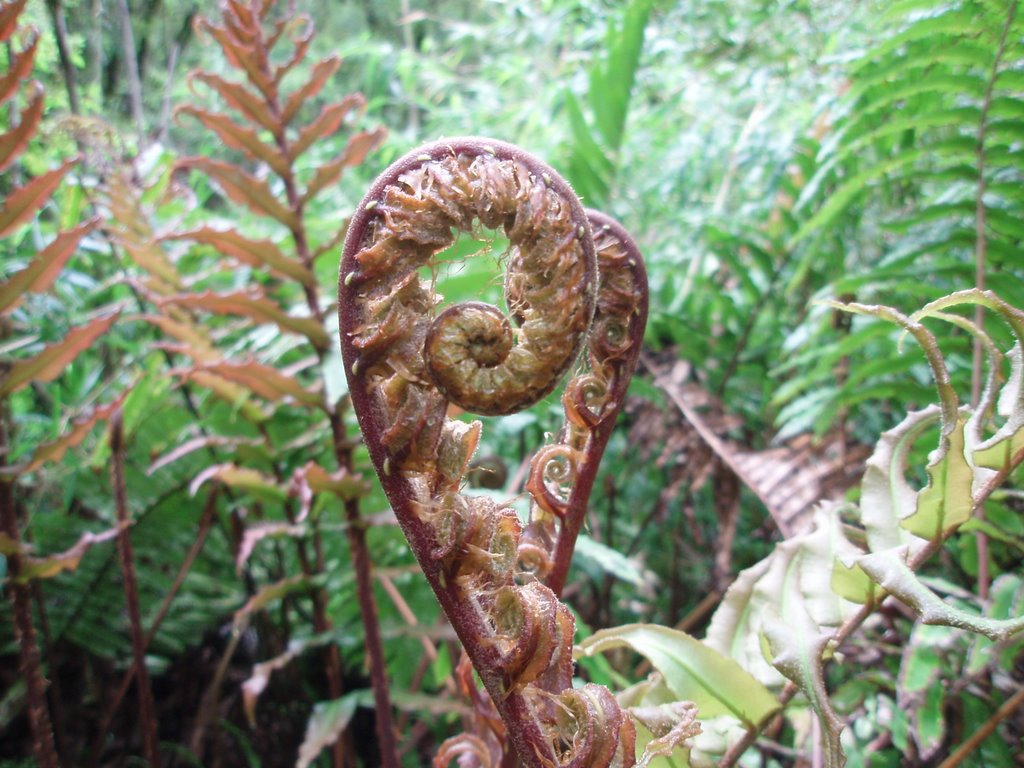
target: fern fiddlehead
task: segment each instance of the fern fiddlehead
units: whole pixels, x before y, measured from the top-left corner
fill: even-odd
[[[506,726],[508,738],[524,765],[540,767],[633,765],[634,726],[607,690],[595,684],[572,690],[573,617],[539,574],[520,571],[529,545],[517,515],[488,499],[458,492],[480,436],[481,425],[447,418],[449,405],[482,415],[503,415],[528,407],[552,391],[586,344],[590,371],[573,379],[564,399],[568,418],[563,444],[543,449],[534,461],[539,480],[530,484],[536,511],[529,528],[547,540],[538,550],[549,563],[567,536],[578,533],[597,462],[590,442],[617,411],[633,364],[647,304],[639,255],[627,237],[606,220],[588,216],[567,184],[549,167],[514,146],[485,139],[467,138],[429,144],[396,161],[373,185],[352,220],[343,253],[339,291],[341,344],[353,405],[381,482],[413,551]],[[436,255],[453,243],[458,232],[480,228],[501,229],[509,240],[504,287],[510,317],[492,306],[474,301],[440,310],[432,274]],[[596,248],[590,221],[598,221],[599,240],[615,243]],[[561,526],[549,520],[573,509],[572,522]],[[598,297],[598,256],[609,271],[601,278],[602,298]],[[591,484],[575,491],[577,479]],[[613,277],[624,264],[626,277]],[[622,287],[633,297],[623,302]]]

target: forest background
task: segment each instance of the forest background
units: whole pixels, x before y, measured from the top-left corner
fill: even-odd
[[[587,205],[608,211],[632,231],[647,261],[652,303],[640,366],[606,454],[566,593],[581,633],[644,625],[679,630],[656,641],[619,629],[612,653],[584,652],[579,674],[620,691],[657,669],[676,699],[700,657],[682,636],[702,637],[718,615],[719,648],[775,696],[793,679],[784,718],[747,714],[742,690],[718,690],[704,707],[740,715],[652,765],[819,765],[842,748],[850,766],[1022,765],[1024,662],[1017,618],[1024,613],[1022,497],[1012,472],[1020,462],[1020,353],[1024,299],[1024,25],[1015,0],[583,2],[569,0],[297,3],[268,8],[283,41],[273,57],[230,41],[229,9],[177,0],[38,0],[2,5],[0,327],[4,611],[0,614],[0,765],[46,765],[377,765],[392,747],[404,765],[422,765],[473,716],[454,682],[458,647],[386,506],[348,408],[334,309],[341,241],[347,220],[377,173],[417,144],[444,136],[483,135],[522,145],[562,173]],[[902,479],[906,460],[911,507],[891,509],[893,520],[921,512],[923,488],[961,489],[959,518],[943,511],[933,531],[903,525],[928,545],[913,564],[940,610],[919,594],[886,600],[865,580],[899,591],[865,565],[836,595],[832,562],[875,550],[865,502],[872,470]],[[555,396],[518,415],[488,421],[469,484],[504,501],[520,493],[531,452],[561,427]],[[844,627],[841,647],[814,646],[812,676],[781,674],[771,629],[737,620],[730,641],[720,638],[725,614],[747,616],[789,596],[812,623],[811,640]],[[493,263],[474,258],[442,275],[449,299],[500,294]],[[365,656],[382,652],[398,743],[379,744]],[[954,439],[967,423],[1009,458],[988,467]],[[484,243],[461,238],[451,258],[503,245],[498,235]],[[784,576],[741,570],[789,553]],[[279,83],[260,80],[259,62],[281,66]],[[916,412],[938,402],[943,418],[913,421]],[[286,140],[288,152],[259,149],[265,136]],[[994,630],[946,609],[1007,623]],[[825,577],[808,565],[811,550],[830,565]],[[363,622],[367,587],[380,620]],[[969,457],[959,478],[949,468],[956,451]],[[931,332],[910,314],[930,305]]]

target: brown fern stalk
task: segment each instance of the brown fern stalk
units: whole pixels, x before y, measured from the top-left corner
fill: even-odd
[[[397,161],[376,180],[352,218],[342,259],[338,304],[342,350],[352,401],[372,460],[410,546],[506,727],[507,737],[523,766],[631,766],[635,760],[635,728],[607,689],[594,685],[572,689],[573,616],[536,574],[519,569],[523,528],[513,510],[458,492],[483,427],[447,417],[449,406],[484,415],[503,415],[527,407],[552,391],[587,341],[598,300],[598,259],[589,218],[566,183],[548,166],[514,146],[487,139],[458,138],[425,145]],[[510,317],[491,305],[474,302],[438,309],[435,256],[453,243],[456,231],[502,229],[511,244],[506,258],[505,295]],[[574,468],[588,433],[611,413],[608,396],[621,386],[603,367],[605,356],[591,354],[593,375],[574,378],[563,401],[579,429],[565,444],[546,447],[535,461],[538,480],[530,490],[536,505],[549,510],[561,505],[560,488],[577,480]],[[631,326],[607,318],[601,307],[591,347],[619,347]],[[489,753],[467,735],[468,742],[447,743],[438,757]]]
[[[571,380],[564,398],[567,418],[563,438],[583,444],[574,457],[575,481],[562,518],[551,559],[552,567],[544,582],[559,596],[564,588],[576,541],[586,518],[589,500],[601,458],[614,428],[616,418],[624,403],[629,381],[637,365],[648,312],[648,284],[643,260],[635,241],[620,224],[601,212],[587,211],[593,231],[599,266],[599,283],[593,328],[588,338],[589,372]],[[543,468],[538,467],[530,478],[530,484],[544,484]]]
[[[213,491],[209,494],[200,519],[198,532],[179,568],[172,585],[167,591],[146,633],[142,644],[143,656],[154,638],[192,567],[195,560],[201,552],[217,511],[217,492]],[[133,647],[133,662],[125,672],[117,689],[107,703],[91,747],[90,757],[86,765],[94,766],[98,764],[112,720],[127,692],[135,675],[136,666],[138,662]]]
[[[356,164],[381,140],[381,130],[354,135],[339,157],[318,167],[303,189],[294,163],[315,142],[336,132],[348,114],[361,109],[365,101],[357,94],[327,105],[310,124],[297,125],[300,109],[322,89],[339,64],[335,56],[314,64],[309,81],[288,95],[281,93],[280,84],[289,71],[304,59],[314,32],[310,20],[297,14],[270,24],[271,2],[228,0],[221,5],[223,24],[200,20],[197,26],[211,35],[223,49],[229,61],[244,72],[249,89],[206,72],[194,75],[215,90],[253,126],[237,122],[229,116],[188,107],[183,108],[217,133],[228,144],[269,167],[283,181],[284,201],[278,200],[264,183],[236,168],[198,158],[189,163],[207,172],[234,198],[282,223],[290,232],[294,245],[294,258],[279,254],[269,266],[300,282],[308,311],[320,332],[308,336],[320,364],[326,363],[328,343],[319,289],[313,276],[314,260],[322,250],[313,250],[306,227],[305,207],[315,194],[336,181],[347,166]],[[365,634],[365,642],[376,706],[376,723],[382,764],[387,768],[398,768],[398,759],[377,609],[372,587],[371,563],[357,498],[343,498],[349,542]],[[325,399],[321,406],[329,421],[334,459],[342,471],[354,470],[350,446],[341,412]],[[340,658],[335,646],[327,650],[328,677],[332,698],[340,697]],[[315,623],[319,632],[330,627],[323,589],[317,589],[314,598]],[[292,34],[293,53],[280,64],[270,60],[275,43]],[[313,543],[316,553],[322,553],[321,533],[314,520]],[[300,560],[305,573],[314,568],[300,547]],[[339,745],[335,745],[335,764],[345,761]],[[263,128],[272,136],[272,143],[265,142],[258,133]],[[228,241],[222,236],[216,244],[223,247]],[[253,245],[241,239],[243,250]]]
[[[31,609],[31,597],[29,587],[18,579],[21,568],[21,556],[15,551],[7,555],[9,581],[5,588],[8,593],[13,609],[15,640],[19,649],[20,671],[26,685],[27,711],[33,746],[33,754],[39,768],[58,768],[59,764],[53,736],[53,730],[46,701],[46,687]],[[17,507],[13,492],[13,479],[8,475],[0,473],[0,528],[11,543],[21,542],[17,516]],[[6,458],[8,447],[6,420],[0,418],[0,470],[6,469]],[[6,417],[6,408],[2,416]]]
[[[139,712],[139,721],[143,739],[143,754],[151,767],[160,768],[158,737],[151,690],[145,659],[145,640],[142,628],[133,550],[129,529],[130,521],[124,465],[124,441],[122,412],[118,410],[110,421],[110,442],[112,457],[112,474],[115,503],[120,530],[117,541],[133,651],[133,657]]]
[[[1011,0],[1007,7],[1006,16],[992,64],[980,113],[976,151],[978,182],[975,200],[975,288],[983,291],[986,287],[987,253],[987,212],[984,200],[986,189],[986,161],[985,142],[995,85],[1006,50],[1007,39],[1018,9],[1018,0]],[[976,535],[976,546],[978,561],[978,574],[977,579],[979,596],[983,601],[988,599],[990,586],[988,537],[985,531],[979,530]],[[981,338],[975,337],[973,343],[971,404],[976,407],[981,399],[982,390],[984,353]],[[980,305],[975,308],[974,323],[980,329],[984,329],[985,309]],[[979,520],[984,521],[984,508],[979,510]]]
[[[26,685],[27,713],[36,764],[41,768],[57,768],[59,763],[46,696],[46,684],[32,613],[32,594],[23,569],[24,546],[19,525],[20,504],[15,494],[21,468],[10,466],[8,426],[11,422],[8,396],[36,381],[54,379],[78,351],[78,345],[93,340],[111,324],[102,319],[60,343],[50,345],[36,355],[13,362],[5,361],[0,376],[0,532],[4,536],[8,578],[4,588],[12,604],[14,639],[19,651],[20,672]],[[19,18],[26,4],[25,0],[0,3],[0,44],[6,45],[7,70],[0,79],[0,107],[11,109],[7,130],[0,135],[0,172],[6,172],[17,160],[42,120],[44,104],[42,87],[31,78],[39,35],[36,30],[19,28]],[[12,328],[5,315],[15,309],[27,292],[48,290],[90,226],[86,225],[60,234],[34,256],[29,265],[0,283],[0,338],[6,338]],[[6,237],[35,217],[71,167],[72,160],[9,190],[0,202],[0,237]],[[26,103],[19,113],[14,106],[20,90],[26,91]]]

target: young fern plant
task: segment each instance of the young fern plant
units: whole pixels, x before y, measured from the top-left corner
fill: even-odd
[[[219,669],[225,669],[249,616],[280,597],[304,590],[310,599],[314,639],[297,643],[306,649],[323,646],[324,680],[332,701],[345,695],[342,664],[323,575],[330,545],[323,528],[332,509],[344,515],[375,698],[380,760],[385,766],[398,766],[381,639],[359,499],[366,490],[355,469],[345,416],[348,401],[315,375],[331,366],[332,343],[327,300],[316,278],[316,260],[337,248],[346,228],[340,220],[325,234],[309,221],[320,197],[381,142],[383,129],[342,133],[342,126],[361,111],[366,101],[358,93],[319,103],[341,60],[333,56],[306,65],[314,31],[309,18],[266,0],[228,0],[220,4],[220,18],[199,18],[196,29],[214,39],[235,77],[206,70],[193,71],[189,80],[222,104],[219,109],[187,103],[177,110],[178,117],[196,120],[236,155],[230,161],[201,156],[179,159],[171,175],[200,174],[239,209],[238,222],[214,224],[204,218],[191,228],[179,225],[158,234],[148,196],[127,180],[111,173],[105,188],[114,240],[147,275],[136,287],[156,311],[144,317],[164,336],[163,348],[182,361],[173,371],[201,425],[201,436],[175,442],[151,467],[152,472],[204,453],[211,459],[189,485],[193,495],[205,484],[219,485],[233,510],[237,570],[245,572],[274,539],[286,538],[293,546],[300,574],[289,574],[281,563],[269,569],[272,583],[258,586],[249,579],[250,601],[236,612],[232,639]],[[220,672],[205,693],[190,736],[191,749],[201,758],[207,745],[204,732],[215,720]],[[344,766],[354,760],[335,730],[329,740],[319,734],[315,752],[331,744],[333,765]],[[253,723],[260,689],[255,683],[245,688],[245,709]],[[224,401],[233,409],[229,424],[213,416]],[[337,147],[333,155],[311,162],[309,150]],[[259,285],[237,289],[238,276],[249,273]],[[243,456],[235,450],[243,446],[259,448]],[[277,331],[268,345],[267,325]],[[318,730],[311,719],[308,734]]]
[[[75,569],[88,548],[117,536],[118,529],[84,534],[69,550],[39,555],[22,537],[22,528],[28,526],[28,499],[40,484],[38,472],[81,443],[97,423],[110,417],[121,405],[123,394],[78,416],[59,437],[26,450],[18,441],[18,422],[35,407],[34,387],[60,379],[78,356],[98,342],[118,319],[118,311],[100,312],[91,320],[68,331],[62,338],[40,345],[34,321],[25,311],[26,298],[51,290],[82,241],[97,228],[97,219],[58,232],[38,250],[35,236],[24,237],[31,226],[37,228],[33,235],[47,231],[38,216],[75,166],[75,158],[28,180],[12,172],[43,120],[45,99],[42,86],[32,78],[39,35],[36,30],[19,24],[26,0],[0,3],[0,42],[7,48],[6,71],[0,74],[0,104],[7,119],[0,137],[0,172],[7,173],[0,208],[0,235],[6,252],[25,264],[0,280],[0,341],[6,349],[0,362],[0,552],[6,565],[5,597],[10,601],[14,640],[17,646],[35,762],[42,768],[55,768],[60,764],[47,692],[36,622],[46,629],[45,605],[39,600],[37,617],[33,617],[33,590],[41,581]],[[19,96],[25,100],[19,111]]]
[[[444,744],[435,765],[471,753],[481,765],[511,764],[515,759],[532,768],[633,766],[636,760],[634,723],[606,688],[592,684],[572,689],[574,618],[558,598],[600,459],[638,355],[647,311],[646,278],[638,249],[626,233],[603,215],[585,212],[569,186],[548,166],[514,146],[483,138],[457,138],[423,146],[395,162],[374,182],[350,224],[341,265],[339,307],[342,352],[353,404],[372,460],[410,546],[503,722],[504,745],[468,733]],[[485,497],[462,493],[463,481],[483,425],[449,417],[452,408],[483,415],[504,415],[526,408],[550,393],[586,346],[586,368],[571,379],[563,397],[567,419],[558,443],[541,449],[530,464],[531,515],[525,527],[514,512]],[[451,245],[458,232],[500,228],[509,240],[503,289],[509,316],[490,304],[471,302],[441,308],[436,286],[436,255]]]

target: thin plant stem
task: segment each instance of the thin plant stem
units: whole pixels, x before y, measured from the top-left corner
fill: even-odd
[[[55,743],[58,756],[67,755],[68,745],[67,721],[64,706],[64,698],[59,681],[60,675],[53,675],[49,682],[48,703],[54,730]],[[41,656],[45,659],[48,669],[57,669],[58,663],[55,657],[53,640],[47,613],[45,601],[41,584],[38,580],[33,580],[30,586],[33,601],[35,605],[42,645]]]
[[[143,651],[148,648],[160,627],[192,566],[202,549],[213,522],[216,511],[217,492],[213,491],[209,495],[199,523],[199,531],[179,569],[174,581],[164,598],[143,640]],[[128,690],[135,673],[135,658],[123,676],[119,687],[108,703],[94,741],[89,765],[97,765],[102,752],[104,740],[115,714]]]
[[[20,556],[16,551],[7,556],[9,580],[6,588],[12,604],[15,641],[19,649],[20,671],[26,685],[27,711],[33,746],[33,754],[39,768],[56,768],[60,765],[54,741],[52,725],[46,700],[46,688],[31,610],[31,594],[28,586],[18,580],[22,565]],[[0,481],[0,529],[13,542],[20,542],[13,479],[2,477]],[[6,423],[0,417],[0,462],[5,460],[8,450]]]
[[[372,585],[372,563],[366,541],[366,524],[360,515],[358,499],[349,499],[344,502],[347,536],[356,578],[357,594],[364,631],[364,639],[375,702],[375,716],[382,768],[398,768],[399,762],[377,607]],[[313,272],[313,259],[306,232],[302,206],[291,166],[283,179],[288,205],[296,213],[296,225],[291,229],[297,255],[305,267]],[[329,416],[335,458],[339,467],[353,471],[352,454],[343,419],[337,409],[325,401],[325,408]],[[323,325],[324,315],[321,309],[318,288],[314,285],[305,285],[304,289],[307,305],[312,315]],[[289,156],[289,142],[283,131],[275,139],[284,156]],[[326,350],[314,345],[319,362],[323,365],[326,360]],[[269,105],[273,115],[280,116],[281,109],[275,98]]]
[[[122,572],[124,590],[130,626],[137,695],[138,699],[140,728],[142,732],[144,756],[152,768],[160,768],[159,741],[148,671],[145,662],[145,638],[142,630],[137,581],[130,533],[124,458],[125,451],[122,410],[117,410],[111,419],[110,438],[115,505],[120,529],[117,540]]]
[[[130,12],[127,0],[118,0],[118,12],[120,20],[122,34],[123,56],[127,72],[131,110],[137,133],[137,138],[140,145],[144,142],[145,135],[142,96],[142,89]]]
[[[80,105],[76,81],[75,68],[68,43],[68,33],[66,20],[61,0],[47,0],[46,5],[50,17],[60,64],[68,97],[68,104],[70,112],[76,115],[80,113]]]
[[[980,746],[983,741],[994,733],[999,724],[1016,711],[1024,702],[1024,687],[1022,687],[1002,704],[990,718],[968,738],[945,760],[940,764],[938,768],[955,768],[959,765]]]
[[[994,57],[980,113],[976,152],[976,160],[978,175],[978,185],[976,195],[975,288],[980,291],[985,289],[987,261],[987,214],[984,199],[986,189],[985,168],[986,163],[985,142],[995,83],[1006,48],[1007,38],[1017,10],[1018,0],[1012,0],[1008,8],[1006,18]],[[979,597],[983,600],[988,600],[990,578],[988,564],[988,535],[983,531],[978,531],[976,535],[978,566],[977,584]],[[977,408],[982,392],[984,351],[981,339],[975,335],[973,342],[971,403]],[[979,330],[983,330],[986,308],[979,303],[975,308],[974,321]],[[979,511],[979,519],[984,522],[984,509]]]

